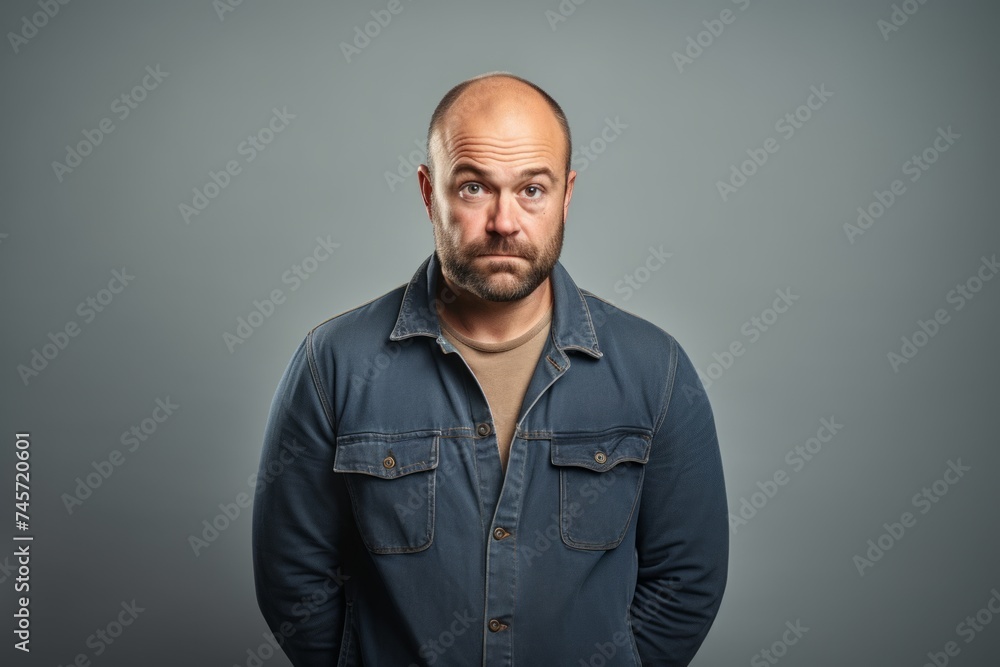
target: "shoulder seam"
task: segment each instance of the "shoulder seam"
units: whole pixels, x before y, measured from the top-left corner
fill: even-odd
[[[327,420],[335,436],[337,431],[332,409],[325,393],[323,390],[315,360],[312,343],[313,331],[310,331],[306,337],[306,347],[307,359],[313,384],[321,403]]]
[[[647,318],[624,308],[590,291],[580,288],[580,291],[586,296],[590,296],[606,304],[619,311],[649,324],[657,328],[669,337],[671,334],[661,327]]]
[[[378,300],[388,296],[401,288],[405,287],[409,283],[401,283],[389,291],[374,297],[365,302],[347,309],[329,317],[312,327],[308,332],[310,335],[321,326],[337,318],[369,305]]]
[[[676,371],[678,360],[677,343],[675,338],[667,334],[669,338],[669,357],[667,377],[664,390],[663,406],[655,424],[653,435],[654,440],[660,428],[665,420],[672,398],[673,389],[676,376]]]
[[[655,421],[653,432],[654,439],[665,419],[672,397],[678,360],[678,344],[674,336],[654,322],[637,314],[620,307],[604,298],[580,287],[580,292],[587,296],[591,296],[600,301],[623,313],[635,318],[652,326],[666,337],[668,345],[668,363],[667,376],[663,392],[662,407]]]

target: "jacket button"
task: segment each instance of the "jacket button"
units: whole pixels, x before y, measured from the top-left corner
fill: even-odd
[[[594,454],[594,459],[597,463],[602,464],[607,461],[607,455],[603,452],[599,451]]]
[[[382,464],[386,469],[390,469],[395,466],[396,462],[393,456],[389,455],[383,459]]]
[[[494,618],[489,620],[488,625],[489,629],[493,632],[497,632],[501,630],[505,629],[509,626]]]
[[[489,423],[484,422],[477,425],[477,431],[478,435],[483,436],[489,435],[491,431],[491,427]]]
[[[501,540],[510,535],[511,534],[502,527],[498,527],[494,529],[493,534],[494,539]]]

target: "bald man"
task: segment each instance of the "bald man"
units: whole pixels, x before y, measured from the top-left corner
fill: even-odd
[[[272,400],[258,476],[253,521],[253,559],[258,603],[277,644],[297,667],[358,665],[687,666],[712,626],[725,588],[728,559],[727,501],[713,414],[693,365],[675,339],[663,330],[577,286],[559,261],[565,224],[577,174],[570,169],[571,136],[564,112],[540,87],[508,73],[490,73],[458,84],[436,106],[428,131],[428,164],[418,167],[419,188],[436,245],[408,283],[315,326],[296,349]]]

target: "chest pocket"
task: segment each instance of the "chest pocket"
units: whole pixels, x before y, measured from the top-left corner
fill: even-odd
[[[351,500],[353,512],[364,544],[372,553],[381,554],[418,552],[430,547],[434,533],[436,471],[439,460],[439,431],[417,431],[399,434],[362,433],[338,437],[333,470],[344,475]]]
[[[640,493],[645,467],[648,460],[652,437],[644,431],[617,430],[592,435],[572,435],[554,436],[551,442],[551,463],[559,468],[561,538],[566,545],[573,548],[591,550],[605,550],[615,548],[621,543],[629,528]]]

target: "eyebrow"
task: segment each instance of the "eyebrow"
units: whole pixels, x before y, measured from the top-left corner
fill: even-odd
[[[521,170],[517,175],[518,180],[528,180],[540,176],[545,176],[553,183],[557,183],[558,181],[553,171],[547,167],[531,167]],[[476,166],[469,164],[463,164],[453,171],[452,177],[456,177],[468,173],[485,180],[489,177],[491,173]]]

